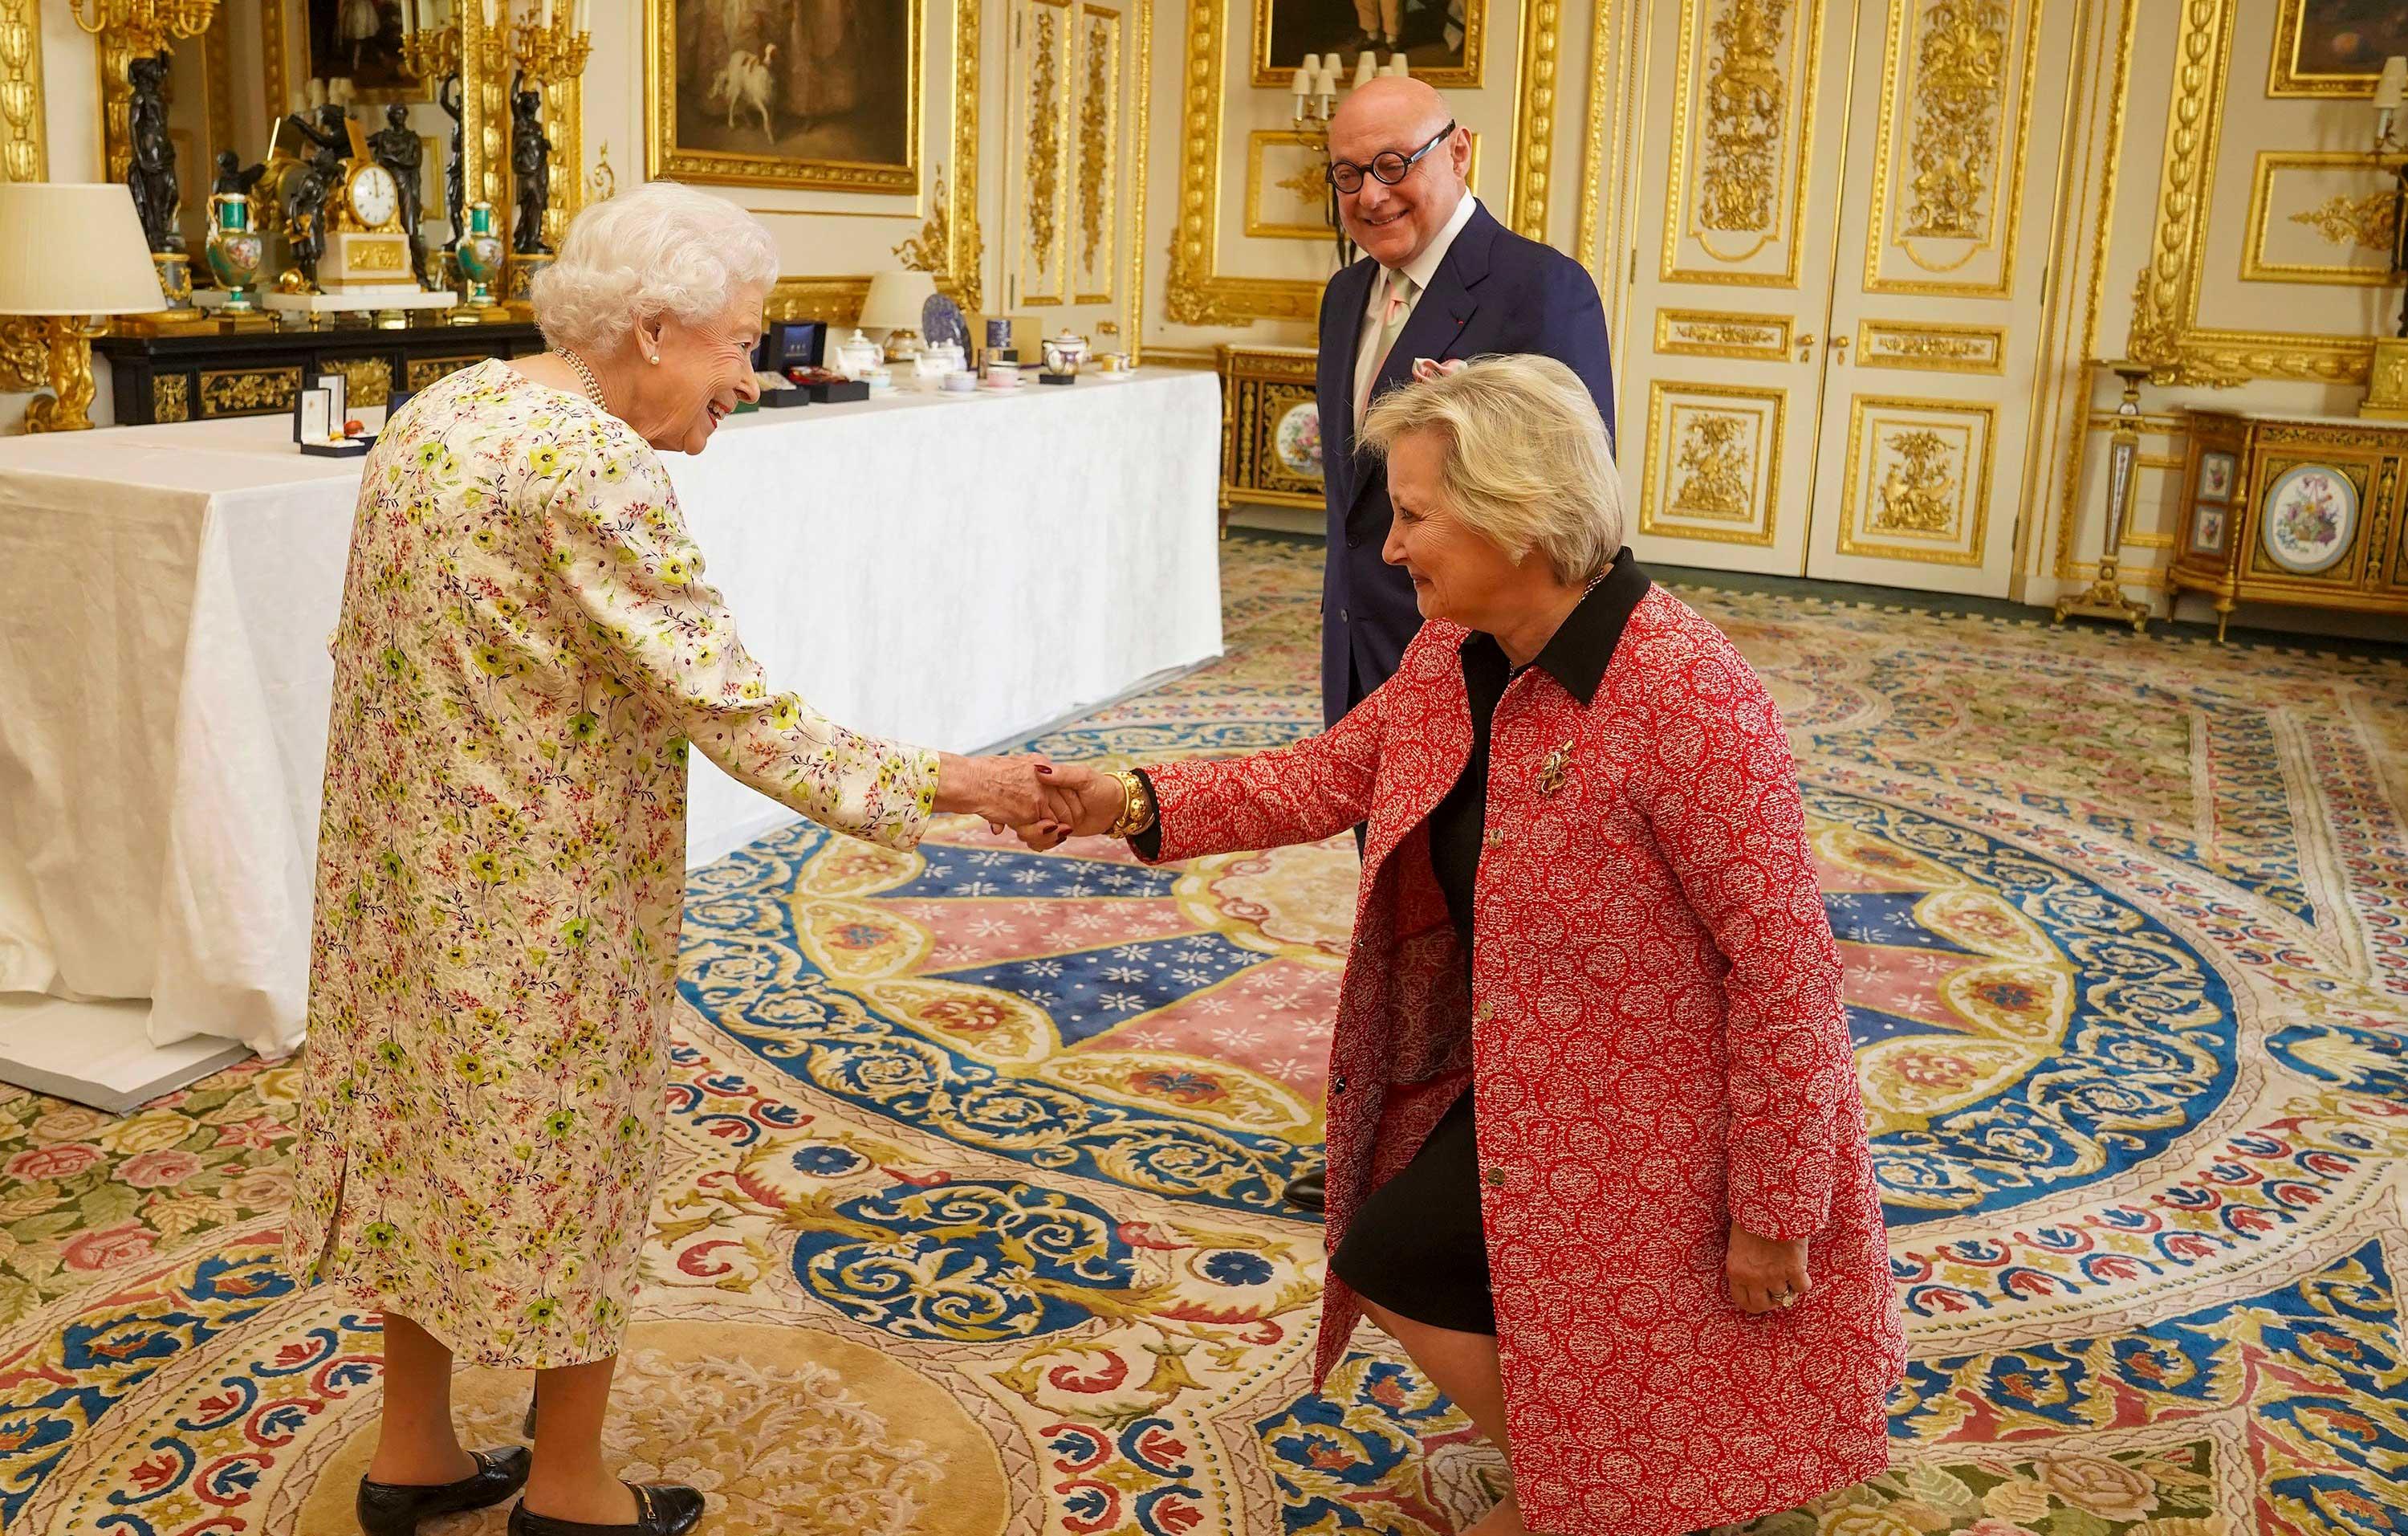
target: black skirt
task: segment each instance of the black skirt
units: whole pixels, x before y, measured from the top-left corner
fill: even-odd
[[[1427,1326],[1493,1336],[1497,1332],[1480,1201],[1474,1097],[1467,1086],[1406,1168],[1373,1193],[1354,1217],[1330,1262],[1331,1271],[1360,1296],[1391,1313]]]

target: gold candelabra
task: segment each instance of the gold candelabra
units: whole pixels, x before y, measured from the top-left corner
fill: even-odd
[[[134,55],[150,55],[163,50],[171,39],[186,39],[202,34],[213,21],[218,0],[68,0],[68,11],[81,30],[96,36],[105,34]]]
[[[571,7],[563,4],[552,19],[529,19],[509,27],[508,44],[510,62],[532,78],[551,85],[580,78],[590,51],[590,34],[577,23]]]
[[[402,36],[403,69],[414,78],[423,80],[438,80],[459,72],[461,65],[461,43],[457,22],[445,23],[407,32]]]

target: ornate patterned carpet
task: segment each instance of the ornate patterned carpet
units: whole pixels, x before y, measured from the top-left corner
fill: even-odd
[[[2149,1536],[2408,1530],[2408,1371],[2400,1302],[2408,1140],[2408,668],[2302,654],[1703,590],[1684,594],[1730,631],[1778,690],[1796,736],[1850,997],[1916,1359],[1895,1409],[1896,1471],[1818,1507],[1757,1522],[1766,1536]],[[1276,1204],[1282,1181],[1318,1135],[1323,1054],[1354,868],[1351,842],[1150,872],[1093,845],[1041,858],[955,828],[908,856],[792,830],[696,874],[692,886],[669,1165],[612,1441],[633,1474],[695,1481],[711,1494],[710,1532],[1439,1533],[1458,1529],[1492,1500],[1499,1466],[1433,1391],[1368,1333],[1326,1400],[1305,1387],[1320,1233]],[[0,1521],[9,1530],[147,1536],[344,1531],[378,1398],[373,1321],[276,1271],[293,1073],[254,1066],[118,1120],[22,1093],[0,1103]],[[1119,759],[1269,744],[1312,723],[1316,549],[1237,539],[1227,546],[1228,659],[1042,740],[1055,754]],[[509,1440],[525,1383],[476,1372],[462,1398],[476,1440]],[[444,1529],[499,1532],[498,1514]]]

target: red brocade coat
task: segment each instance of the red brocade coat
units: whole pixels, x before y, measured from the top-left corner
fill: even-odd
[[[1468,764],[1473,739],[1457,624],[1426,624],[1391,681],[1324,735],[1244,758],[1148,766],[1159,804],[1162,861],[1315,841],[1369,821],[1353,941],[1332,1041],[1327,1123],[1327,1243],[1333,1252],[1370,1191],[1405,1167],[1469,1075],[1474,1089],[1482,1199],[1518,1505],[1529,1529],[1560,1536],[1654,1536],[1744,1519],[1874,1475],[1887,1461],[1885,1407],[1905,1355],[1841,995],[1841,968],[1815,880],[1793,761],[1777,707],[1726,637],[1658,588],[1632,610],[1593,699],[1584,704],[1540,667],[1512,681],[1494,713],[1484,837],[1476,883],[1472,991],[1430,858],[1427,819]],[[1810,1239],[1810,1292],[1790,1310],[1751,1319],[1729,1301],[1723,1272],[1732,1223],[1772,1240]],[[1361,1304],[1333,1274],[1326,1290],[1315,1383],[1346,1351]]]

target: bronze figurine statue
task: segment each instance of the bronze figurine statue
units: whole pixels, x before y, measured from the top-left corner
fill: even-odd
[[[452,121],[452,131],[445,168],[445,206],[451,234],[445,249],[455,249],[465,231],[465,172],[464,109],[461,76],[456,73],[447,76],[438,86],[437,103]]]
[[[169,252],[184,251],[184,239],[177,222],[180,198],[177,171],[177,152],[168,133],[167,113],[162,92],[168,69],[167,54],[134,58],[127,66],[131,93],[129,126],[131,159],[126,179],[151,251]]]
[[[551,142],[541,127],[541,96],[533,88],[523,88],[523,74],[513,84],[513,120],[511,163],[516,199],[512,250],[522,255],[552,253],[542,236],[542,223],[549,200]]]
[[[212,194],[238,194],[250,197],[255,186],[265,175],[266,168],[264,164],[255,164],[246,168],[241,165],[239,156],[232,150],[221,151],[216,158],[217,174],[212,186]]]
[[[387,126],[369,137],[372,157],[392,175],[396,182],[400,218],[408,242],[412,273],[423,271],[424,253],[422,250],[419,226],[422,216],[422,175],[424,148],[420,136],[408,126],[407,107],[394,103],[387,107]]]

